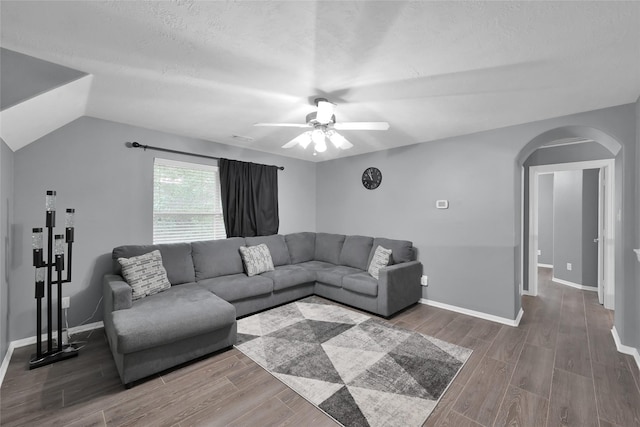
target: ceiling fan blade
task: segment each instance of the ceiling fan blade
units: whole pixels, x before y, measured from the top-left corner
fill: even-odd
[[[341,146],[340,145],[340,149],[345,150],[352,148],[353,148],[354,145],[345,138]]]
[[[254,126],[261,127],[286,127],[305,128],[310,127],[309,124],[305,124],[285,123],[255,123]]]
[[[334,128],[338,130],[388,130],[390,126],[388,122],[338,122],[340,123],[335,123]]]
[[[336,104],[332,103],[328,101],[318,101],[318,107],[316,119],[319,123],[325,124],[330,123],[335,111]]]
[[[298,140],[296,139],[299,137],[296,137],[282,146],[282,148],[291,148],[298,144]]]
[[[299,135],[287,143],[282,146],[282,148],[291,148],[298,144],[305,148],[308,146],[311,141],[311,131],[307,131]]]
[[[333,143],[335,147],[345,150],[353,147],[353,145],[343,136],[334,130],[329,130],[326,134],[331,142]]]

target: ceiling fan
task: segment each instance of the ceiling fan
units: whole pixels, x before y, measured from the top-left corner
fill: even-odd
[[[327,148],[326,139],[328,138],[336,148],[346,149],[354,147],[346,138],[337,132],[337,130],[388,130],[390,125],[386,122],[337,122],[334,113],[337,105],[324,98],[317,98],[313,101],[317,107],[317,111],[307,114],[305,124],[287,123],[257,123],[253,126],[285,127],[308,128],[312,129],[303,133],[282,146],[282,148],[290,148],[298,144],[305,149],[312,141],[316,152],[324,152]]]

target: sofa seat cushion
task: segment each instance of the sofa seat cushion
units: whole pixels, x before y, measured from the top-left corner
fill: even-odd
[[[210,332],[232,325],[235,321],[236,310],[232,305],[194,283],[171,287],[165,291],[139,300],[133,303],[131,308],[113,312],[113,325],[117,338],[117,349],[119,353],[126,354],[151,348]]]
[[[335,266],[335,267],[323,269],[316,272],[317,281],[326,284],[338,287],[343,287],[343,277],[361,272],[363,271],[352,267],[342,266]]]
[[[346,276],[343,279],[342,287],[347,290],[374,297],[378,295],[378,281],[366,272],[365,272],[355,274]]]
[[[331,263],[320,261],[309,261],[301,263],[295,265],[312,271],[318,271],[323,269],[327,269],[336,267],[336,265]]]
[[[275,270],[263,273],[260,275],[267,277],[273,281],[274,285],[274,291],[277,291],[306,283],[311,283],[316,281],[316,273],[313,271],[299,267],[299,266],[286,265],[277,267],[276,266]]]
[[[260,275],[249,277],[245,274],[232,274],[234,275],[223,276],[199,281],[198,284],[223,299],[230,302],[262,295],[269,294],[273,291],[273,281],[267,277]]]

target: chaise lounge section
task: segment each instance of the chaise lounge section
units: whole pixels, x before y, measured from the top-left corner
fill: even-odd
[[[204,355],[232,346],[236,340],[236,318],[244,316],[314,294],[370,312],[387,317],[417,302],[421,296],[420,279],[423,267],[416,259],[415,249],[410,241],[326,233],[301,232],[290,234],[170,244],[121,246],[113,249],[115,272],[104,277],[104,323],[107,336],[122,382],[127,386],[137,380]],[[131,287],[122,277],[118,258],[129,258],[149,253],[159,249],[171,288],[134,301]],[[266,244],[274,268],[252,276],[246,274],[239,248],[256,246]],[[378,246],[391,250],[389,265],[380,269],[378,280],[367,271]]]

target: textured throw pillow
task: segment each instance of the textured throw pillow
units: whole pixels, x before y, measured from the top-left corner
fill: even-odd
[[[392,249],[386,249],[381,246],[377,246],[373,256],[369,265],[368,272],[373,278],[379,279],[379,270],[384,267],[388,265],[392,253]]]
[[[249,247],[243,246],[239,248],[240,252],[245,268],[245,270],[248,276],[253,276],[268,271],[274,270],[274,264],[269,250],[266,244],[261,244]]]
[[[133,292],[132,296],[132,300],[136,300],[169,289],[171,285],[168,279],[166,271],[162,263],[162,258],[159,250],[155,250],[149,253],[129,258],[117,258],[122,268],[122,274],[126,281],[132,288]]]

